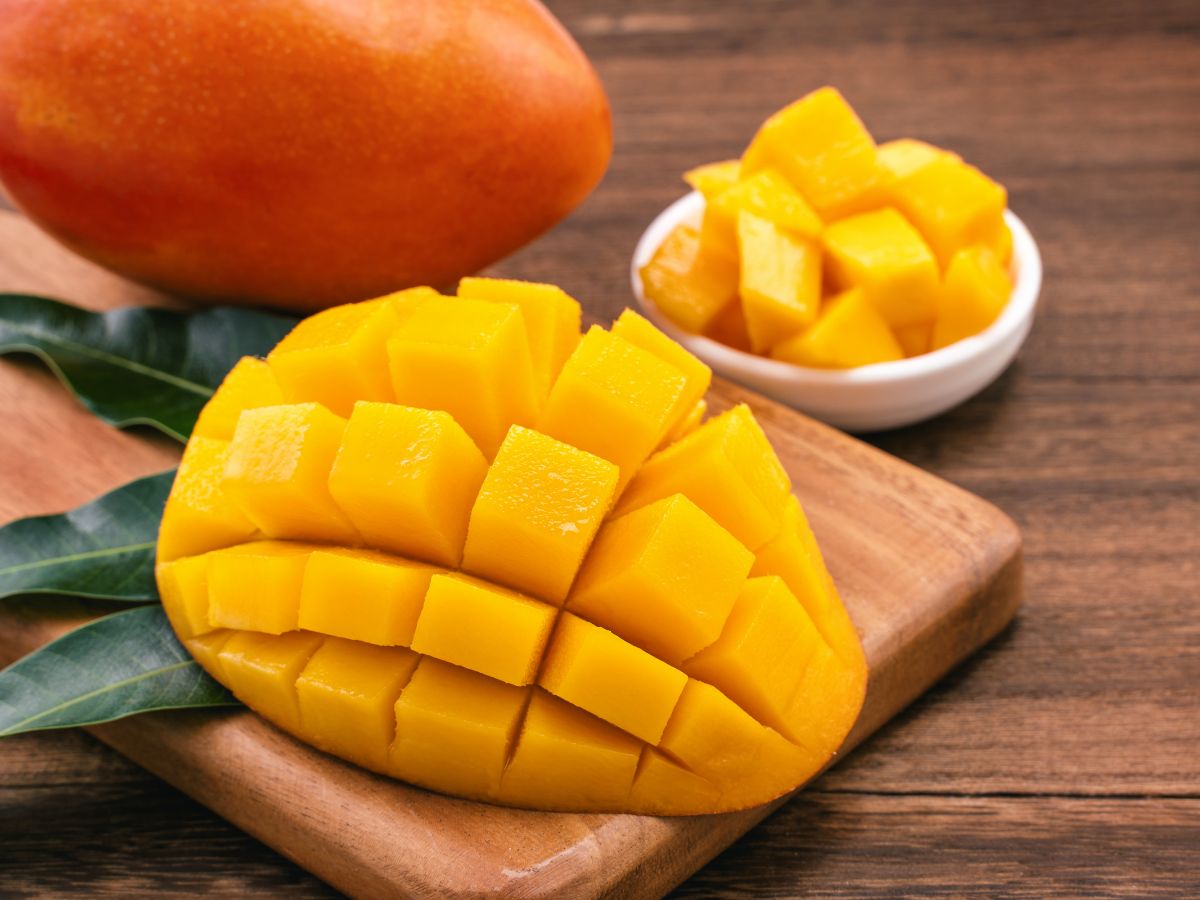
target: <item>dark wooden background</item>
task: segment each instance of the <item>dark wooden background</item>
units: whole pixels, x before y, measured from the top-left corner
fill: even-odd
[[[815,785],[683,885],[679,896],[1200,895],[1200,248],[1200,6],[1192,2],[772,2],[556,0],[550,4],[594,60],[614,103],[616,147],[612,168],[600,189],[568,223],[496,269],[509,275],[560,282],[597,315],[609,317],[629,302],[627,264],[638,234],[657,210],[683,191],[677,173],[694,164],[736,155],[765,114],[826,82],[840,86],[879,139],[915,135],[956,150],[1010,187],[1011,203],[1040,241],[1047,268],[1042,311],[1018,362],[982,396],[928,424],[871,437],[873,443],[987,497],[1017,519],[1027,540],[1027,603],[1015,626]],[[328,888],[81,733],[31,735],[0,742],[0,895],[106,893],[124,896],[169,893],[327,895]]]

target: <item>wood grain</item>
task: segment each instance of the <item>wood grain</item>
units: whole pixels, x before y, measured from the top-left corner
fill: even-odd
[[[562,282],[602,318],[629,302],[625,267],[639,233],[654,214],[683,190],[677,173],[692,164],[735,154],[764,115],[818,83],[840,85],[881,139],[912,134],[952,146],[1008,185],[1015,208],[1034,229],[1047,267],[1042,312],[1016,365],[985,394],[928,424],[872,437],[872,443],[994,501],[1020,524],[1026,539],[1026,605],[1016,625],[682,888],[695,896],[883,896],[939,894],[992,896],[1200,894],[1194,858],[1200,759],[1200,442],[1200,221],[1200,12],[1194,2],[904,0],[826,4],[745,0],[547,0],[597,63],[613,102],[617,148],[611,169],[599,191],[568,222],[497,268],[508,275]],[[83,735],[47,734],[0,742],[0,893],[196,893],[316,895],[324,889],[288,862]],[[27,496],[44,512],[87,499],[91,488],[43,461],[54,440],[50,427],[28,437],[0,428],[0,462],[28,467]],[[44,388],[49,403],[59,391],[36,369],[0,364]],[[139,437],[125,442],[145,473],[160,467]],[[960,816],[962,795],[978,804]],[[45,784],[44,804],[27,799]]]
[[[302,745],[248,713],[183,712],[141,717],[88,729],[105,742],[348,894],[384,897],[402,891],[424,896],[578,896],[627,895],[668,890],[768,814],[769,807],[713,817],[659,819],[648,817],[538,814],[449,799],[371,775]],[[1010,520],[992,506],[919,470],[734,385],[718,382],[709,397],[713,410],[748,401],[789,472],[860,632],[872,670],[866,703],[846,749],[859,742],[1007,624],[1021,597],[1020,536]],[[32,406],[26,383],[0,370],[0,391],[15,434],[52,437],[44,451],[94,493],[111,486],[109,466],[141,466],[141,457],[125,461],[125,437],[109,431],[88,435],[88,444],[54,426],[57,410],[72,401],[31,394],[42,405]],[[0,610],[0,662],[15,658],[95,612],[79,602],[38,599],[8,601]],[[0,277],[46,291],[36,272],[61,272],[65,253],[17,215],[0,214]],[[61,297],[98,308],[125,303],[120,285],[89,267],[76,266],[72,278],[54,277],[53,288]],[[24,473],[15,469],[0,474],[0,486],[15,481],[2,514],[7,519],[63,492],[43,482],[33,492]],[[151,456],[172,455],[172,449],[159,445]]]

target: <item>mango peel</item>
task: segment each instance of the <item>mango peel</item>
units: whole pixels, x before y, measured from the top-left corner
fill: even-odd
[[[305,319],[266,359],[239,363],[210,401],[181,463],[159,533],[157,579],[165,608],[179,637],[205,668],[266,720],[316,747],[373,771],[456,796],[528,808],[674,815],[721,812],[759,805],[798,787],[829,763],[858,715],[867,678],[863,652],[783,467],[748,407],[738,405],[703,422],[710,370],[632,311],[581,336],[578,303],[550,286],[470,278],[454,298],[417,288]]]

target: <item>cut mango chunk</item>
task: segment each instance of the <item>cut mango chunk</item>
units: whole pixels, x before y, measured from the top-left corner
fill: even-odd
[[[388,344],[391,375],[397,403],[447,412],[462,426],[488,458],[492,457],[512,424],[532,425],[539,406],[525,317],[516,305],[479,300],[438,298],[425,301],[398,328]]]
[[[740,171],[740,160],[735,159],[700,166],[685,172],[683,178],[690,186],[702,194],[707,199],[712,199],[738,182]]]
[[[932,335],[932,349],[938,349],[983,331],[997,319],[1007,303],[1012,291],[1012,283],[1006,271],[991,250],[985,247],[971,247],[956,254],[947,271],[938,304],[937,316]]]
[[[1011,263],[1013,251],[1013,235],[1006,221],[1001,217],[985,234],[981,241],[983,245],[991,249],[1002,266],[1007,268]]]
[[[659,443],[676,419],[680,404],[688,389],[688,377],[678,368],[626,340],[593,325],[569,359],[549,397],[536,430],[616,464],[620,469],[618,493]]]
[[[640,316],[627,311],[613,326],[578,337],[575,302],[551,286],[467,278],[455,299],[415,288],[306,321],[271,356],[293,380],[276,394],[274,368],[243,360],[200,418],[220,438],[193,436],[163,514],[156,573],[165,612],[198,663],[265,718],[322,750],[379,773],[461,797],[549,810],[697,814],[742,809],[792,790],[826,765],[857,716],[867,679],[862,651],[781,465],[747,406],[736,407],[704,423],[710,369]],[[747,332],[741,305],[732,294],[711,325]],[[743,194],[760,210],[782,201],[753,193],[781,180],[765,170]]]
[[[387,772],[413,783],[465,797],[496,798],[506,762],[531,689],[515,687],[432,658],[423,658],[395,705],[396,738],[389,755]]]
[[[893,333],[906,358],[912,358],[929,352],[931,348],[933,321],[929,322],[894,328]]]
[[[301,732],[300,713],[297,697],[296,680],[324,640],[321,634],[295,631],[277,636],[237,630],[222,646],[216,655],[217,664],[223,677],[240,700],[256,709],[267,710],[274,723],[292,733]]]
[[[645,296],[674,323],[687,332],[702,333],[724,308],[736,300],[738,289],[738,265],[736,256],[732,258],[723,253],[703,253],[700,233],[690,226],[680,225],[671,232],[659,247],[650,261],[639,271]]]
[[[342,417],[348,416],[357,400],[389,401],[394,398],[388,373],[386,341],[395,330],[400,320],[392,304],[368,302],[335,307],[320,312],[300,322],[269,354],[268,361],[286,401],[291,403],[316,402]]]
[[[660,738],[687,680],[685,674],[606,630],[566,612],[558,622],[538,683],[550,693],[594,715],[643,740],[654,743]]]
[[[736,595],[753,561],[752,553],[687,497],[677,494],[609,521],[601,530],[573,589],[566,608],[580,616],[609,630],[675,666],[717,638],[736,599]]]
[[[974,167],[949,155],[944,155],[898,180],[890,190],[896,205],[909,221],[922,233],[934,252],[941,266],[946,267],[956,252],[972,244],[981,242],[994,232],[1007,204],[1006,190]]]
[[[818,245],[804,239],[797,238],[775,225],[743,210],[738,219],[738,243],[741,260],[740,296],[751,346],[755,352],[764,352],[816,320],[820,304],[821,286],[821,254]]]
[[[747,579],[719,639],[684,663],[684,670],[693,678],[714,685],[759,721],[789,736],[792,729],[787,713],[799,687],[808,660],[823,642],[805,609],[777,575]]]
[[[809,753],[757,721],[714,687],[694,680],[689,680],[658,748],[671,758],[680,762],[696,775],[724,787],[721,801],[736,809],[761,804],[782,794],[777,779],[770,774],[774,771],[805,766]]]
[[[460,297],[511,304],[518,307],[525,321],[539,399],[544,399],[566,360],[580,341],[581,308],[578,302],[557,286],[499,279],[468,277],[461,280],[457,293]]]
[[[754,550],[776,535],[780,528],[791,489],[790,479],[748,407],[739,405],[704,424],[694,432],[648,460],[622,497],[616,513],[620,515],[675,494],[686,496],[747,547]]]
[[[176,633],[184,640],[204,634],[214,630],[208,619],[208,598],[207,557],[202,555],[159,563],[156,567],[156,578],[162,603]]]
[[[811,93],[771,116],[762,126],[743,155],[741,173],[745,177],[766,168],[777,168],[795,185],[826,221],[873,208],[881,203],[887,181],[885,171],[878,161],[875,143],[861,121],[839,92],[829,86]]]
[[[435,567],[372,551],[337,548],[313,550],[306,564],[299,601],[298,628],[383,646],[407,646],[411,643],[430,580],[439,570]]]
[[[833,284],[842,289],[858,287],[891,327],[898,328],[931,322],[936,314],[937,296],[940,278],[936,260],[919,232],[892,207],[846,218],[831,225],[826,231],[824,239],[831,265]]]
[[[345,421],[314,402],[248,410],[241,416],[226,459],[221,487],[266,536],[351,544],[360,543],[360,536],[330,495],[327,480],[345,428]]]
[[[565,598],[581,562],[615,496],[619,474],[616,464],[540,433],[515,425],[500,448],[472,508],[463,562],[466,570],[559,605]]]
[[[757,172],[725,190],[710,201],[707,211],[713,212],[717,227],[727,229],[729,241],[733,242],[739,214],[744,211],[763,219],[796,236],[816,239],[824,227],[820,217],[804,197],[777,170],[769,168]]]
[[[957,155],[922,141],[906,138],[894,140],[878,146],[878,158],[880,163],[896,179],[903,178],[945,155],[958,159]]]
[[[377,771],[384,770],[395,731],[394,705],[417,666],[420,657],[405,648],[385,648],[330,636],[313,654],[295,683],[300,716],[307,739],[321,749],[348,758]]]
[[[313,545],[275,541],[259,541],[212,552],[208,556],[209,621],[211,625],[277,634],[297,629],[301,591],[305,568]]]
[[[830,300],[817,323],[798,335],[776,346],[771,352],[772,358],[814,368],[847,368],[902,359],[904,353],[884,318],[857,288],[845,292]]]
[[[439,574],[432,577],[412,641],[412,650],[471,670],[509,684],[525,685],[533,682],[557,614],[555,608],[480,580],[457,574]]]
[[[251,357],[243,357],[229,372],[200,414],[192,431],[192,435],[213,438],[227,441],[231,440],[239,417],[243,410],[282,404],[285,399],[270,367],[265,361]]]
[[[716,806],[720,799],[720,791],[718,787],[652,748],[647,747],[642,756],[630,796],[632,805],[654,815],[676,815],[699,814]]]
[[[359,402],[348,420],[328,478],[328,493],[369,545],[447,566],[457,566],[461,561],[471,507],[487,470],[487,460],[460,425],[447,413],[385,403]]]
[[[634,311],[625,309],[614,323],[611,334],[643,349],[682,372],[686,378],[686,386],[679,399],[670,430],[679,429],[686,418],[693,416],[697,404],[701,401],[711,384],[712,372],[706,364],[658,329],[646,319]]]
[[[229,445],[226,441],[196,436],[190,439],[184,451],[163,515],[158,537],[157,552],[158,560],[167,561],[234,544],[249,539],[257,529],[254,524],[223,490],[221,479],[228,455]]]
[[[548,790],[569,798],[571,806],[618,810],[626,807],[643,744],[628,734],[562,701],[534,690],[513,756],[504,773],[499,795],[503,801],[538,807]]]
[[[704,332],[705,336],[740,351],[747,352],[752,352],[751,342],[743,308],[739,300],[731,303],[715,317]]]

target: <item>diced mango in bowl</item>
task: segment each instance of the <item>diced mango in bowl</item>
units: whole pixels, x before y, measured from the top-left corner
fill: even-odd
[[[920,356],[982,332],[1000,316],[1011,293],[1012,235],[1005,221],[1006,189],[954,153],[915,139],[901,139],[878,145],[838,90],[824,86],[774,114],[760,128],[741,158],[695,167],[683,177],[706,201],[701,225],[679,224],[640,271],[645,298],[680,328],[740,349],[807,367],[842,369]]]
[[[470,277],[451,298],[423,287],[323,312],[301,322],[265,360],[242,360],[211,399],[183,456],[163,517],[156,570],[163,605],[178,635],[204,668],[261,716],[304,742],[368,769],[457,796],[537,809],[677,815],[725,812],[765,803],[799,786],[830,762],[860,712],[868,676],[863,648],[824,563],[785,468],[749,407],[739,405],[706,419],[710,368],[629,309],[611,327],[580,330],[580,305],[556,286]],[[815,252],[778,222],[795,223],[798,195],[765,202],[755,186],[753,211],[738,210],[735,234],[767,250],[782,241],[796,251],[751,282],[759,301],[748,320],[721,326],[755,335],[784,333],[793,319],[813,320],[819,298]],[[731,275],[679,296],[679,313],[723,323],[737,290],[737,263],[716,257],[707,272]],[[687,276],[701,239],[695,230],[677,234],[661,284]],[[958,291],[994,276],[978,258],[955,259]],[[797,269],[808,279],[807,309],[780,290]],[[954,320],[950,335],[987,311],[980,305]],[[867,301],[851,291],[847,328]]]

